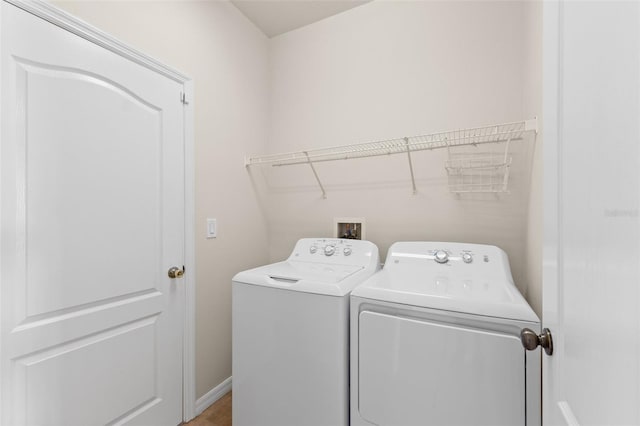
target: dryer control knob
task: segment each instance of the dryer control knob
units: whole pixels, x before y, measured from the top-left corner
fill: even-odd
[[[324,247],[324,254],[327,256],[332,256],[335,252],[335,246],[329,245],[328,245]]]
[[[449,256],[447,252],[443,250],[437,250],[434,255],[434,258],[437,263],[445,264],[449,259]]]
[[[345,256],[349,256],[352,252],[352,249],[349,247],[345,247],[343,250],[343,252]]]
[[[315,246],[311,246],[309,250],[311,254],[315,254],[317,251],[317,247]]]
[[[472,263],[473,259],[472,255],[469,253],[463,253],[462,255],[462,259],[464,262],[465,263]]]

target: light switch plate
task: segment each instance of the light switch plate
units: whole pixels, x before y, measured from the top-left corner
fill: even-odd
[[[217,222],[215,218],[208,218],[207,221],[207,225],[206,238],[216,238],[217,236]]]

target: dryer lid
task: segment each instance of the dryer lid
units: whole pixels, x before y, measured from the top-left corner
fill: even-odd
[[[507,256],[502,250],[494,246],[471,244],[433,242],[410,242],[408,243],[395,243],[389,250],[384,268],[353,291],[351,295],[365,298],[421,307],[502,318],[535,322],[540,321],[514,284],[511,275]],[[442,250],[446,255],[438,255]]]

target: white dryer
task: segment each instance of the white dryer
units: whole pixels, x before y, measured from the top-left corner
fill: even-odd
[[[354,290],[351,296],[351,425],[406,426],[429,425],[540,425],[540,351],[525,351],[520,340],[520,332],[525,327],[539,332],[541,322],[513,284],[507,255],[496,246],[437,242],[398,242],[391,246],[383,269]]]
[[[232,413],[234,426],[347,426],[349,422],[349,295],[352,289],[379,269],[379,256],[377,246],[367,241],[334,239],[300,239],[287,260],[277,263],[238,273],[232,281],[233,311]]]

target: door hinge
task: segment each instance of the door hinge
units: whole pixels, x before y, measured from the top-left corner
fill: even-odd
[[[186,98],[186,94],[183,92],[181,92],[180,95],[180,100],[183,105],[188,105],[189,103]]]

